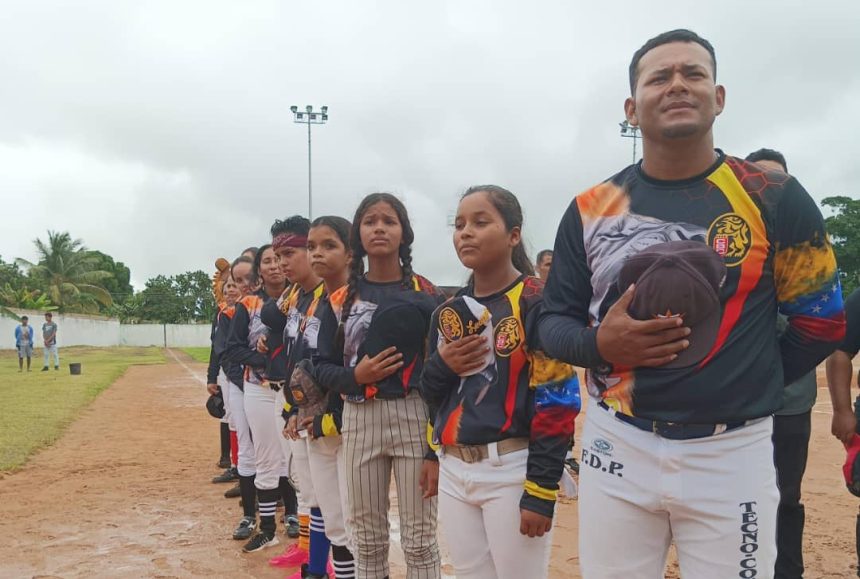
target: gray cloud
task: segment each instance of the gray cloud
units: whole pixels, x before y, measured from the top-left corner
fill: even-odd
[[[301,4],[289,2],[92,2],[83,5],[3,2],[0,41],[0,104],[5,112],[0,131],[0,192],[5,204],[0,250],[3,257],[33,257],[32,239],[50,229],[64,229],[130,265],[136,286],[155,274],[210,267],[214,258],[263,242],[272,219],[307,210],[306,132],[292,122],[289,105],[329,105],[331,123],[314,129],[314,212],[351,216],[360,197],[373,190],[391,190],[406,199],[416,228],[415,268],[438,283],[456,283],[466,276],[451,247],[447,216],[455,211],[458,192],[475,183],[496,182],[517,192],[526,211],[526,238],[534,251],[551,245],[559,216],[574,194],[620,170],[630,160],[630,140],[618,138],[630,54],[651,35],[678,26],[691,27],[716,45],[720,80],[728,89],[727,109],[716,125],[717,145],[738,156],[765,145],[784,150],[792,170],[817,199],[833,194],[857,195],[858,121],[851,113],[860,87],[860,73],[853,60],[860,51],[860,8],[849,2],[726,2],[708,5],[679,2],[618,2],[595,6],[569,2],[406,2]]]

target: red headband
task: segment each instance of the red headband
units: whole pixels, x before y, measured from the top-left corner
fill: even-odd
[[[272,246],[275,251],[286,247],[299,248],[306,248],[307,244],[307,237],[301,235],[290,233],[280,233],[273,239]]]

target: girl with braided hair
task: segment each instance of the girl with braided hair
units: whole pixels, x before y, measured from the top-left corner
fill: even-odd
[[[353,254],[347,285],[332,293],[321,319],[314,376],[324,388],[338,393],[345,399],[341,426],[348,502],[347,523],[352,529],[357,579],[378,579],[389,576],[388,554],[390,542],[388,517],[390,478],[394,470],[398,498],[402,543],[409,579],[438,579],[441,573],[436,531],[438,461],[427,440],[428,410],[418,391],[418,381],[425,358],[424,346],[431,312],[445,297],[432,283],[412,271],[411,245],[415,237],[404,204],[390,193],[374,193],[364,198],[353,217],[350,241]]]

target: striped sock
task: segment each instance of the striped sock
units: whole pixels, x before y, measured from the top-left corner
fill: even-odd
[[[298,542],[298,548],[299,548],[305,551],[309,551],[309,529],[310,517],[306,514],[298,514],[300,531]]]
[[[268,489],[264,490],[258,489],[258,506],[260,518],[260,530],[269,535],[274,535],[276,529],[275,514],[276,516],[277,501],[279,493],[277,489]]]
[[[321,511],[319,507],[312,507],[310,511],[309,546],[309,557],[307,571],[312,574],[319,575],[325,575],[330,547],[330,543],[325,534],[324,522]]]
[[[333,564],[336,579],[355,579],[355,563],[352,553],[344,546],[331,545]]]

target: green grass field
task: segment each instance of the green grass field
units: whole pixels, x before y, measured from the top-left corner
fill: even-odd
[[[179,349],[192,357],[195,361],[205,363],[209,362],[210,351],[210,347],[187,347],[185,348],[181,348]]]
[[[35,354],[31,373],[19,373],[16,351],[0,351],[0,472],[21,467],[33,452],[55,442],[83,408],[95,399],[97,395],[115,381],[130,365],[162,363],[166,360],[159,348],[126,348],[65,348],[60,350],[61,364],[59,371],[41,372],[42,360],[40,349]],[[69,362],[81,362],[83,374],[76,376],[69,375]]]

